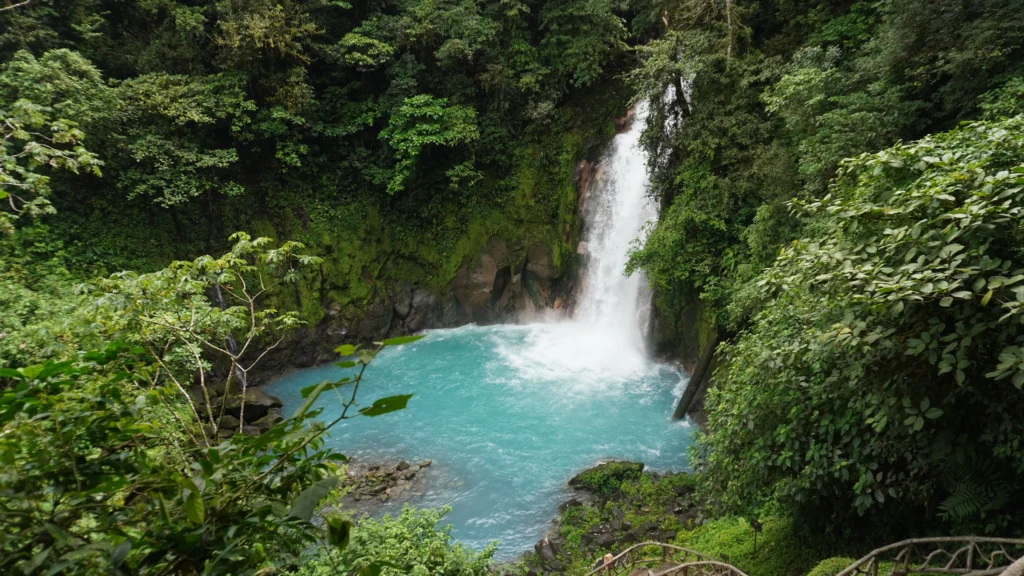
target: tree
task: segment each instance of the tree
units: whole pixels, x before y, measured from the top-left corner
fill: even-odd
[[[247,233],[237,233],[230,238],[235,243],[230,252],[218,258],[203,256],[191,262],[175,262],[163,270],[147,274],[122,272],[96,284],[95,303],[90,312],[101,331],[111,337],[122,338],[142,346],[155,361],[189,409],[195,423],[200,423],[204,444],[216,439],[230,395],[237,394],[241,396],[238,433],[243,427],[248,371],[280,343],[287,331],[301,323],[297,312],[285,312],[263,306],[263,299],[281,286],[298,280],[301,268],[320,264],[322,259],[302,254],[303,244],[288,241],[273,249],[269,238],[252,239]],[[211,401],[208,354],[227,363],[224,400],[217,411]],[[192,374],[197,374],[200,398],[193,398],[189,381]]]
[[[725,362],[716,374],[719,385],[709,394],[708,433],[700,442],[699,467],[706,472],[710,497],[728,510],[750,511],[775,495],[817,511],[816,520],[849,518],[852,512],[905,519],[916,510],[942,510],[963,529],[1001,530],[1016,502],[1024,496],[1011,480],[1024,469],[1024,453],[1020,449],[1024,355],[1018,345],[1024,296],[1024,271],[1017,259],[1024,206],[1024,160],[1023,117],[1006,120],[965,124],[956,130],[845,161],[827,197],[794,204],[806,217],[807,236],[788,247],[757,281],[757,313],[750,328],[721,350]],[[953,473],[975,462],[993,462],[981,487]]]
[[[402,190],[415,167],[417,159],[425,148],[432,145],[451,146],[471,142],[480,138],[476,123],[476,113],[474,109],[463,106],[449,105],[448,100],[422,94],[407,99],[392,114],[387,127],[380,134],[380,138],[389,144],[395,152],[397,164],[387,186],[388,193],[393,194]]]
[[[60,119],[54,120],[50,118],[50,109],[20,99],[12,104],[8,110],[0,110],[0,136],[4,145],[0,149],[0,200],[7,204],[9,210],[0,212],[0,230],[9,234],[14,231],[14,219],[23,214],[33,217],[53,212],[48,198],[50,177],[38,170],[44,166],[78,173],[82,171],[99,176],[102,163],[80,143],[86,138],[75,123]]]
[[[263,435],[221,434],[207,395],[209,358],[221,355],[229,361],[227,388],[237,373],[244,394],[245,374],[298,320],[296,313],[280,313],[261,304],[265,296],[297,277],[299,267],[317,264],[319,259],[301,254],[302,244],[287,242],[274,249],[269,240],[238,233],[232,251],[219,258],[205,256],[190,262],[175,262],[163,270],[147,274],[121,273],[93,285],[92,304],[79,310],[99,337],[122,337],[98,351],[77,354],[65,361],[0,369],[0,572],[90,574],[98,572],[152,574],[255,574],[297,566],[303,553],[315,543],[347,547],[351,522],[332,518],[325,533],[311,523],[314,510],[339,484],[337,464],[346,458],[324,447],[323,438],[338,422],[358,416],[377,417],[405,408],[411,395],[391,396],[360,407],[357,400],[365,369],[383,347],[414,341],[420,337],[390,339],[369,348],[346,345],[338,349],[352,375],[303,389],[304,402],[291,417],[270,426]],[[342,413],[328,423],[317,422],[315,404],[324,392],[337,390]],[[189,389],[193,373],[207,401],[202,415]],[[218,292],[224,301],[210,302]]]
[[[0,567],[7,573],[60,572],[66,574],[125,573],[148,574],[263,574],[297,566],[304,551],[318,543],[345,548],[352,523],[335,519],[326,532],[310,523],[317,507],[339,484],[337,464],[346,457],[324,447],[323,437],[337,422],[360,415],[374,418],[404,408],[410,396],[384,398],[353,412],[364,370],[383,345],[398,345],[408,340],[393,340],[370,349],[343,348],[358,358],[345,364],[360,367],[352,378],[321,384],[303,392],[306,400],[295,413],[260,436],[235,435],[215,444],[193,444],[184,439],[187,428],[176,415],[174,386],[166,384],[167,371],[143,350],[116,342],[73,361],[0,369],[0,512]],[[320,410],[311,409],[322,392],[349,384],[341,415],[327,425],[313,420]]]

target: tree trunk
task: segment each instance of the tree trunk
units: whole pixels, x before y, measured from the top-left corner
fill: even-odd
[[[685,417],[694,399],[699,391],[710,377],[710,369],[715,351],[721,339],[716,335],[702,354],[686,388],[682,394],[673,415],[673,419],[681,419]]]

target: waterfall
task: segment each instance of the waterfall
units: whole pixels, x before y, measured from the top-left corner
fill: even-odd
[[[617,332],[622,345],[639,350],[643,350],[650,309],[650,293],[641,274],[623,275],[629,250],[634,241],[642,237],[646,224],[657,216],[656,207],[648,195],[647,155],[638,142],[648,113],[645,102],[636,106],[629,128],[616,136],[600,165],[600,172],[590,186],[584,208],[586,255],[588,261],[574,320],[597,329]]]
[[[582,390],[627,382],[639,375],[657,370],[657,365],[651,361],[645,344],[651,306],[651,295],[641,274],[637,273],[627,277],[624,273],[629,251],[634,242],[643,240],[647,223],[657,217],[657,207],[648,194],[647,155],[638,142],[649,110],[644,102],[635,107],[629,127],[615,137],[598,165],[598,173],[588,187],[583,206],[585,270],[574,317],[547,324],[537,324],[525,337],[525,345],[509,351],[506,357],[524,377],[534,379],[570,374],[579,382]]]
[[[236,390],[233,386],[231,390],[240,391],[246,387],[246,373],[239,364],[235,364],[234,369],[234,375],[241,387]],[[219,308],[226,309],[227,305],[220,284],[214,284],[214,294],[216,302]],[[237,342],[231,334],[228,334],[225,343],[228,351],[233,355],[237,356],[239,350]]]

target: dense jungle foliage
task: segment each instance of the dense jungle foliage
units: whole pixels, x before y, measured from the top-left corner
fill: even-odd
[[[340,347],[352,377],[305,390],[307,405],[258,436],[244,435],[204,393],[245,383],[244,376],[290,329],[319,322],[330,304],[356,316],[379,292],[400,281],[442,289],[492,235],[551,244],[557,266],[571,269],[577,237],[575,165],[611,134],[627,103],[646,100],[652,111],[643,137],[661,218],[629,260],[655,286],[660,315],[675,320],[696,308],[704,346],[724,338],[707,404],[708,421],[693,457],[701,502],[716,519],[678,537],[679,543],[755,565],[739,517],[762,517],[780,551],[779,576],[831,554],[912,535],[962,533],[1020,535],[1024,505],[1024,358],[1021,212],[1024,200],[1024,12],[1016,0],[479,0],[29,0],[0,2],[0,572],[32,574],[480,574],[489,569],[491,550],[472,552],[455,545],[432,511],[353,525],[336,511],[344,456],[326,449],[312,400],[337,391],[344,417],[380,417],[406,406],[408,395],[356,404],[357,393],[371,396],[373,348]],[[820,535],[811,558],[793,527]]]
[[[646,61],[628,75],[656,106],[645,136],[662,217],[644,246],[633,254],[630,267],[643,269],[660,290],[659,304],[671,314],[696,305],[705,334],[736,335],[719,349],[719,366],[707,405],[707,430],[695,455],[709,504],[722,511],[756,516],[781,501],[803,521],[831,530],[838,538],[869,531],[892,538],[923,532],[1019,533],[1024,490],[1017,479],[1024,470],[1020,423],[1024,414],[1017,311],[1024,296],[1020,266],[1021,146],[1023,15],[1014,2],[842,2],[714,3],[694,1],[676,10],[660,6],[666,31],[640,49]]]

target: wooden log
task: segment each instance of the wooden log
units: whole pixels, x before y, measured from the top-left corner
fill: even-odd
[[[710,367],[713,361],[714,353],[719,343],[720,339],[717,335],[708,345],[699,358],[698,363],[689,381],[678,402],[673,415],[673,419],[681,419],[685,417],[698,391],[705,385],[706,381],[710,379],[711,373]]]

